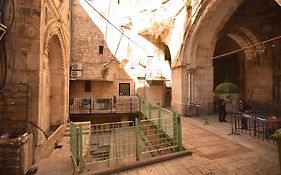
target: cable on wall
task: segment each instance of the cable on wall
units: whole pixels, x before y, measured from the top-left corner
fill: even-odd
[[[0,94],[6,89],[11,82],[14,74],[15,68],[15,56],[12,39],[11,29],[13,25],[15,17],[15,7],[14,0],[11,1],[12,5],[12,16],[10,24],[8,26],[7,31],[4,36],[0,42],[1,47],[2,51],[0,57],[0,62],[3,57],[2,63],[3,71],[2,73],[3,79],[0,85]],[[9,77],[8,76],[8,59],[6,49],[7,41],[10,41],[10,45],[12,52],[12,60],[10,61],[11,65],[11,73]],[[4,1],[0,1],[1,9],[1,19],[3,23],[5,22],[4,9]],[[5,36],[10,35],[8,38]]]
[[[129,40],[143,50],[149,53],[151,53],[151,52],[144,48],[139,44],[124,33],[124,31],[123,31],[117,27],[105,17],[95,8],[87,1],[89,0],[84,0],[90,7],[100,15],[103,19],[107,21],[107,23],[108,23],[113,27],[119,32],[123,35]]]
[[[235,50],[219,55],[215,56],[211,58],[204,59],[198,60],[198,62],[212,60],[218,59],[223,57],[231,55],[241,51],[243,51],[247,49],[249,49],[253,47],[255,47],[259,45],[263,45],[270,42],[280,39],[281,39],[281,35],[278,36],[270,39],[269,39],[256,43],[253,44],[239,49]]]

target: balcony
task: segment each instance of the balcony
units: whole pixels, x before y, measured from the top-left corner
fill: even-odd
[[[86,98],[71,98],[69,102],[69,114],[100,114],[121,113],[133,113],[137,112],[138,108],[138,98],[135,96],[115,96],[111,98],[90,98],[92,97]]]

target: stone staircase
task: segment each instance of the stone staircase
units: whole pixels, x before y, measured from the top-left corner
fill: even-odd
[[[158,133],[159,131],[155,125],[152,122],[148,121],[143,125],[141,127],[141,134],[142,140],[145,144],[146,147],[150,150],[151,154],[153,157],[156,156],[168,154],[173,152],[173,149],[171,148],[173,141],[169,136],[162,131],[160,130],[161,133]]]
[[[75,122],[73,123],[77,126],[82,126],[82,135],[86,135],[90,133],[90,130],[91,124],[88,120],[87,122]],[[67,127],[65,131],[64,136],[68,137],[69,135],[70,137],[70,129],[69,124],[68,122]]]

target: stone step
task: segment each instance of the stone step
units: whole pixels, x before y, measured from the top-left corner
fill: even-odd
[[[78,125],[81,126],[82,126],[82,135],[86,135],[90,133],[90,129],[91,123],[89,122],[74,122],[74,124],[78,126]],[[68,122],[67,127],[65,131],[64,136],[70,136],[70,129],[69,124]]]

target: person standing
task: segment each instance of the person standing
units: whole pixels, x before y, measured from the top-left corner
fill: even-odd
[[[226,118],[226,103],[225,101],[221,96],[218,102],[219,119],[219,122],[227,122],[225,118]]]
[[[251,109],[251,107],[244,101],[246,100],[241,99],[240,102],[240,111],[242,116],[241,121],[241,128],[247,130],[248,128],[248,118],[245,116],[243,116],[243,113],[247,112],[246,111]]]

